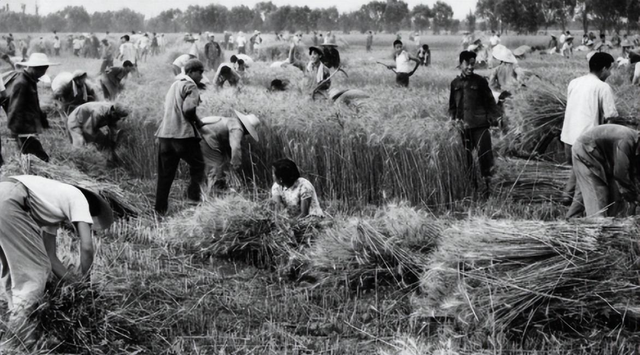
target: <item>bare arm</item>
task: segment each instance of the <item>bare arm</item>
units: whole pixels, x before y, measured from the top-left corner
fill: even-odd
[[[300,207],[301,212],[300,213],[298,217],[301,218],[305,217],[309,215],[309,211],[311,202],[311,198],[310,197],[308,198],[302,199]]]
[[[88,277],[90,271],[93,263],[94,257],[94,246],[92,236],[91,227],[88,223],[82,222],[77,222],[73,224],[75,224],[77,232],[80,238],[80,257],[81,267],[82,273],[84,277]]]
[[[57,246],[56,237],[57,236],[43,231],[43,240],[46,251],[51,263],[52,271],[57,278],[62,279],[69,279],[69,271],[62,263],[59,259],[56,252]]]
[[[229,141],[231,149],[231,157],[230,162],[234,169],[236,169],[240,167],[242,159],[242,150],[241,145],[242,139],[244,135],[244,130],[235,128],[229,131]]]

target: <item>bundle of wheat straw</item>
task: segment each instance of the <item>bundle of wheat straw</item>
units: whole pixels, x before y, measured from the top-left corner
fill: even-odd
[[[498,193],[514,201],[531,202],[541,202],[558,201],[563,197],[562,193],[565,185],[570,176],[571,170],[570,166],[556,164],[549,162],[519,159],[502,159],[498,162],[495,177],[495,185]]]
[[[562,127],[566,105],[566,92],[564,88],[545,83],[517,92],[506,107],[510,130],[504,138],[505,147],[507,151],[518,156],[543,155],[552,141],[559,136]]]
[[[148,352],[150,343],[158,340],[158,330],[147,320],[145,312],[127,304],[126,295],[119,292],[111,291],[104,285],[81,282],[62,283],[48,282],[44,296],[39,306],[31,315],[31,319],[36,322],[43,336],[39,342],[38,349],[53,349],[54,353],[77,354],[128,354]]]
[[[503,333],[523,336],[531,332],[557,330],[576,334],[591,328],[608,329],[614,325],[633,332],[639,318],[640,288],[637,272],[638,243],[636,239],[639,231],[635,220],[613,220],[557,222],[475,220],[445,230],[439,250],[431,257],[431,263],[421,279],[422,292],[426,293],[423,314],[446,315],[456,319],[460,326],[469,331]]]

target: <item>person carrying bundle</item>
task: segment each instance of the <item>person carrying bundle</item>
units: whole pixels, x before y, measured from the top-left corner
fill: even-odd
[[[389,69],[395,72],[396,76],[396,84],[401,87],[409,87],[409,78],[415,73],[418,68],[420,64],[420,60],[407,52],[404,48],[402,41],[398,40],[393,41],[395,64],[389,65],[384,65]],[[411,68],[410,63],[412,61],[416,63],[413,69]]]
[[[475,173],[471,170],[473,165],[473,150],[477,150],[481,174],[485,183],[485,195],[489,195],[491,179],[493,172],[494,161],[490,131],[490,126],[494,125],[500,113],[486,79],[474,73],[476,53],[468,51],[462,51],[459,56],[459,67],[462,73],[451,82],[451,87],[449,105],[449,115],[452,121],[457,125],[461,132],[466,153],[468,169],[474,178],[474,184],[478,187],[475,178]]]
[[[109,205],[99,194],[88,189],[37,176],[23,175],[9,177],[0,181],[0,258],[2,274],[1,280],[9,310],[9,319],[2,344],[3,351],[17,351],[21,353],[31,353],[38,338],[36,333],[38,325],[30,320],[30,316],[44,292],[47,281],[51,273],[59,279],[72,281],[79,277],[73,270],[65,267],[56,254],[56,238],[58,229],[66,222],[72,223],[79,238],[80,264],[82,279],[88,281],[94,257],[94,246],[91,229],[100,230],[109,228],[113,221],[113,214]]]
[[[599,217],[625,217],[627,213],[627,206],[625,200],[635,208],[640,201],[637,188],[640,170],[640,139],[638,131],[624,126],[613,124],[608,124],[593,127],[585,131],[573,144],[572,151],[573,171],[576,177],[576,191],[570,211],[584,210],[588,218]],[[566,218],[579,217],[579,214],[571,214]]]
[[[611,88],[605,81],[611,74],[611,69],[615,59],[608,53],[595,53],[589,61],[589,74],[575,79],[570,82],[567,93],[567,104],[560,139],[564,144],[567,164],[572,166],[572,146],[584,132],[595,126],[603,124],[609,119],[616,118],[618,114],[615,103],[615,97]],[[562,204],[572,206],[566,216],[572,217],[583,213],[580,205],[572,203],[576,186],[576,177],[573,171],[565,187]]]
[[[118,128],[118,122],[129,115],[129,111],[122,105],[118,103],[104,102],[91,102],[79,106],[70,114],[67,120],[67,127],[73,147],[82,147],[87,143],[92,143],[96,145],[98,149],[108,151],[108,163],[116,163],[118,158],[115,152],[120,132]],[[107,136],[100,130],[104,127],[108,127],[109,132]]]
[[[55,90],[54,89],[53,98],[59,102],[61,109],[65,114],[69,114],[79,106],[88,102],[96,101],[97,96],[93,88],[86,84],[87,73],[82,70],[76,70],[70,78],[71,80],[61,84],[63,85]]]
[[[230,164],[235,171],[240,168],[242,161],[242,149],[241,145],[246,136],[250,135],[255,141],[259,141],[259,137],[257,133],[256,129],[260,124],[260,120],[254,115],[245,115],[235,110],[236,117],[207,117],[202,119],[203,125],[200,130],[203,139],[199,142],[205,162],[208,185],[208,190],[207,195],[214,188],[222,190],[227,189],[226,176]]]

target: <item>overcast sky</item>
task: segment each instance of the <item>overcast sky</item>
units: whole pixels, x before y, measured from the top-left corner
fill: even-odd
[[[20,4],[27,4],[27,13],[34,13],[36,1],[40,6],[40,13],[45,14],[58,11],[69,5],[76,6],[84,6],[89,12],[115,10],[128,7],[149,17],[155,16],[164,10],[177,7],[184,9],[189,5],[207,5],[213,2],[229,7],[237,5],[246,5],[251,7],[262,0],[182,0],[178,1],[173,0],[52,0],[0,0],[0,5],[9,4],[12,11],[20,11]],[[294,5],[316,7],[327,7],[336,6],[340,12],[357,10],[363,4],[370,2],[366,0],[272,0],[273,3],[279,6],[284,5]],[[470,10],[475,10],[477,0],[443,0],[452,6],[454,13],[454,18],[463,19]],[[403,0],[408,3],[410,8],[420,3],[426,3],[431,6],[438,0]]]

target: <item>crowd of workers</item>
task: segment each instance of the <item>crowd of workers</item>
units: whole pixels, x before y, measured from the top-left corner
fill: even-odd
[[[226,31],[221,42],[216,42],[213,34],[185,35],[184,41],[190,43],[189,52],[177,57],[171,64],[174,80],[165,95],[163,116],[156,132],[158,169],[154,211],[161,220],[169,211],[169,195],[180,161],[188,163],[190,178],[186,197],[195,204],[201,202],[204,196],[228,190],[227,173],[242,166],[242,142],[248,139],[259,141],[260,118],[236,110],[232,117],[202,116],[200,94],[208,82],[216,88],[241,86],[254,61],[249,55],[261,49],[262,35],[257,30],[248,40],[241,31],[235,38]],[[18,69],[0,77],[0,102],[7,115],[8,127],[22,155],[31,154],[46,162],[51,159],[38,137],[50,124],[40,105],[37,85],[50,66],[59,65],[49,58],[65,52],[102,59],[99,80],[102,95],[87,82],[88,73],[83,70],[58,74],[51,85],[58,111],[65,120],[71,145],[80,148],[90,143],[107,152],[109,163],[118,164],[116,149],[122,133],[118,123],[130,115],[130,110],[117,100],[125,79],[137,72],[147,57],[165,51],[164,35],[148,34],[122,35],[118,47],[107,37],[100,40],[93,34],[84,37],[82,46],[72,37],[64,47],[54,32],[53,52],[44,45],[12,66]],[[57,229],[63,221],[73,223],[80,241],[82,275],[87,276],[91,268],[94,249],[90,229],[106,229],[113,222],[113,214],[108,204],[97,192],[85,187],[28,175],[7,177],[0,182],[0,256],[3,285],[11,312],[10,323],[20,347],[30,344],[34,327],[27,315],[41,294],[50,273],[62,279],[77,277],[60,262],[55,251]],[[566,145],[568,161],[573,167],[573,174],[567,185],[564,203],[571,206],[567,217],[620,215],[628,206],[623,202],[637,203],[639,196],[634,183],[640,159],[640,141],[636,130],[613,124],[617,117],[613,91],[606,82],[615,61],[603,44],[588,57],[589,74],[574,80],[569,84],[565,118],[561,139]],[[474,165],[472,152],[476,150],[485,193],[489,194],[494,167],[490,128],[502,118],[501,104],[507,92],[520,89],[528,73],[518,66],[517,54],[502,45],[499,33],[493,33],[486,45],[466,34],[463,40],[464,49],[458,57],[460,73],[450,84],[449,116],[461,135],[469,169]],[[342,70],[335,34],[318,35],[314,32],[306,64],[296,55],[302,40],[301,33],[286,38],[276,33],[276,41],[290,41],[288,58],[271,66],[297,68],[304,72],[310,97],[321,96],[331,102],[349,104],[369,97],[363,90],[332,88],[332,77]],[[282,159],[272,163],[274,182],[270,194],[275,206],[298,218],[320,217],[324,215],[312,182],[302,177],[294,161]],[[383,65],[394,72],[397,87],[409,87],[409,79],[421,66],[431,65],[431,51],[416,33],[410,37],[417,49],[415,54],[407,51],[400,35],[392,44],[395,62]],[[287,90],[287,80],[273,79],[269,90]],[[628,58],[636,53],[625,47],[626,36],[621,40],[614,40],[612,48],[619,44]],[[571,51],[572,36],[567,32],[561,40],[564,50]],[[489,79],[475,73],[476,68],[491,68]],[[373,32],[368,31],[365,48],[369,52],[373,44]],[[237,51],[224,63],[224,49]],[[210,83],[205,75],[207,71],[215,73]],[[95,53],[100,45],[102,54]]]

